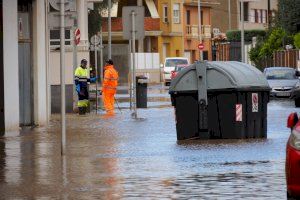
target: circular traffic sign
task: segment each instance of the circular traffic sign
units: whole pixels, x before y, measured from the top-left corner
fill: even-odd
[[[100,41],[100,37],[96,35],[92,36],[90,40],[92,45],[99,45]]]
[[[80,33],[80,29],[77,28],[74,32],[75,38],[75,43],[77,46],[80,42],[80,35],[81,37]]]
[[[203,50],[204,49],[204,45],[205,44],[202,43],[198,44],[198,48],[199,50]]]

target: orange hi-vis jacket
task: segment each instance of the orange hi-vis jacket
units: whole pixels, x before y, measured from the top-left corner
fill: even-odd
[[[118,81],[119,75],[118,77],[118,72],[115,70],[113,65],[109,65],[105,67],[104,77],[103,84],[103,92],[111,92],[115,93],[118,85]]]

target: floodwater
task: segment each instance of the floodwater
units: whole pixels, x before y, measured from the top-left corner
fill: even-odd
[[[286,100],[269,102],[268,125],[268,140],[225,140],[177,142],[173,108],[169,106],[139,110],[138,115],[145,119],[136,121],[130,118],[129,110],[124,110],[111,118],[93,114],[82,117],[71,115],[67,115],[67,152],[65,157],[60,158],[60,140],[59,117],[54,115],[49,127],[24,130],[20,132],[7,132],[5,137],[0,138],[0,199],[286,199],[286,192],[284,168],[285,158],[285,147],[290,131],[285,127],[288,114],[300,110],[293,107],[293,102]]]

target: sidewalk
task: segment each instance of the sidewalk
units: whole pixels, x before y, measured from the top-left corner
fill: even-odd
[[[170,96],[168,92],[169,87],[165,86],[162,84],[152,84],[148,86],[147,91],[147,95],[148,107],[151,108],[156,108],[167,107],[171,106],[171,101]],[[130,101],[129,88],[130,87],[122,85],[124,86],[118,86],[117,90],[116,99],[121,109],[126,109],[130,108]],[[90,98],[92,103],[93,101],[93,107],[95,107],[94,103],[96,99],[95,94],[95,84],[94,84],[90,86]],[[102,96],[98,94],[99,101],[101,101]],[[100,89],[102,88],[98,87],[98,91],[102,90]]]

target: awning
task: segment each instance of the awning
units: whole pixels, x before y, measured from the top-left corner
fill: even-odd
[[[145,1],[150,12],[152,18],[160,18],[156,7],[153,0],[145,0]]]
[[[111,10],[111,17],[117,17],[118,11],[118,2],[117,2],[113,4]],[[108,17],[108,9],[105,9],[101,11],[101,16],[104,17]]]

